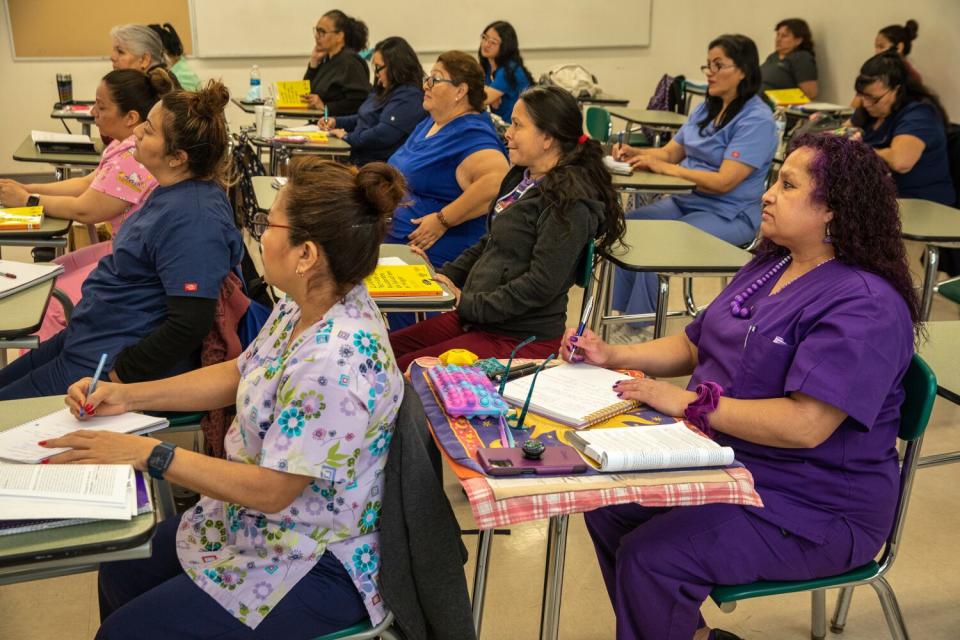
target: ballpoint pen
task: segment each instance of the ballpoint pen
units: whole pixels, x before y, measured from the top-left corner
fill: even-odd
[[[87,390],[86,396],[88,397],[93,394],[94,391],[101,375],[107,359],[107,353],[102,353],[101,357],[95,371],[92,381]],[[79,413],[82,418],[85,414],[85,410],[81,405]]]
[[[576,337],[582,337],[591,314],[595,296],[591,295],[584,308],[581,320],[576,333]],[[571,362],[579,347],[575,346],[571,351]]]
[[[4,272],[0,272],[0,276],[10,279],[17,279],[17,275],[12,273]]]

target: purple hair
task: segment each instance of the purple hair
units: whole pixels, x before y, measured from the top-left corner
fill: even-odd
[[[917,333],[921,325],[920,301],[914,288],[902,239],[896,188],[885,162],[868,145],[832,134],[808,134],[791,141],[790,154],[800,148],[808,148],[814,151],[814,157],[807,168],[814,181],[814,189],[811,198],[815,203],[824,205],[834,214],[829,226],[837,260],[879,275],[888,281],[906,301]],[[787,250],[765,239],[757,250],[762,254],[786,254]]]

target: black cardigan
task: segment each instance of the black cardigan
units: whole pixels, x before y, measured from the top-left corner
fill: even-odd
[[[315,68],[307,67],[303,78],[310,81],[311,93],[318,95],[327,107],[329,116],[351,115],[356,113],[371,89],[367,64],[354,50],[345,48],[335,55],[326,58]]]
[[[582,254],[590,239],[596,237],[603,220],[603,204],[597,200],[576,200],[562,212],[549,205],[538,187],[532,187],[519,199],[495,217],[488,213],[487,232],[477,244],[463,252],[457,259],[444,265],[440,271],[462,290],[458,313],[464,326],[522,339],[534,335],[540,340],[560,337],[565,330],[568,292],[577,279]],[[510,192],[523,178],[523,167],[514,167],[503,180],[498,198]]]

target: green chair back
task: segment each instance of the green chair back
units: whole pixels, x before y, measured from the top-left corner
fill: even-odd
[[[583,288],[585,292],[589,289],[592,282],[595,258],[595,252],[596,248],[594,238],[590,240],[584,251],[579,265],[580,271],[576,281],[577,285]]]
[[[586,125],[587,131],[591,138],[601,143],[605,143],[609,140],[611,133],[611,118],[610,114],[605,108],[597,106],[588,106],[586,112]]]
[[[371,626],[370,621],[367,620],[347,628],[312,639],[315,640],[371,640],[378,637],[382,640],[397,640],[397,636],[391,629],[393,623],[395,618],[392,612],[388,611],[386,616],[377,627]]]
[[[901,416],[899,438],[908,442],[914,441],[922,436],[930,418],[937,391],[937,384],[935,374],[921,357],[915,354],[903,380],[905,391],[905,397],[901,410]]]
[[[957,304],[960,304],[960,276],[940,283],[936,288],[938,293],[949,300]]]

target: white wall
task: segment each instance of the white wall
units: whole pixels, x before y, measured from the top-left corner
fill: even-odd
[[[757,40],[762,58],[772,50],[774,24],[781,18],[799,16],[810,22],[819,56],[822,100],[845,102],[851,98],[853,81],[861,63],[872,54],[873,37],[880,27],[914,18],[921,25],[912,60],[927,82],[940,95],[953,120],[960,121],[960,84],[955,80],[960,63],[960,45],[957,28],[960,23],[960,2],[949,0],[921,0],[908,7],[897,0],[807,0],[794,11],[764,0],[728,0],[722,3],[704,0],[654,0],[650,48],[537,51],[526,54],[528,66],[536,76],[558,63],[578,61],[595,73],[605,91],[629,98],[634,106],[643,107],[662,73],[698,77],[708,40],[723,32],[741,32]],[[4,89],[0,104],[0,173],[40,172],[41,166],[13,162],[10,155],[31,129],[57,130],[59,123],[49,118],[49,110],[56,97],[55,73],[72,72],[75,98],[92,98],[97,81],[110,67],[108,61],[14,62],[9,46],[8,25],[3,21],[0,25],[0,85]],[[201,78],[220,77],[239,96],[246,90],[250,64],[262,62],[264,82],[300,78],[312,42],[305,36],[303,58],[274,58],[262,61],[247,59],[198,59],[191,62]],[[472,8],[477,30],[495,17]],[[227,116],[235,123],[253,119],[231,106]],[[537,1],[519,5],[534,11],[549,10],[549,2]],[[475,52],[477,42],[464,42],[462,47]],[[427,69],[436,54],[423,54]],[[109,50],[109,38],[104,34],[104,52]],[[304,25],[309,26],[316,17],[305,17]],[[397,6],[384,0],[385,11]]]

